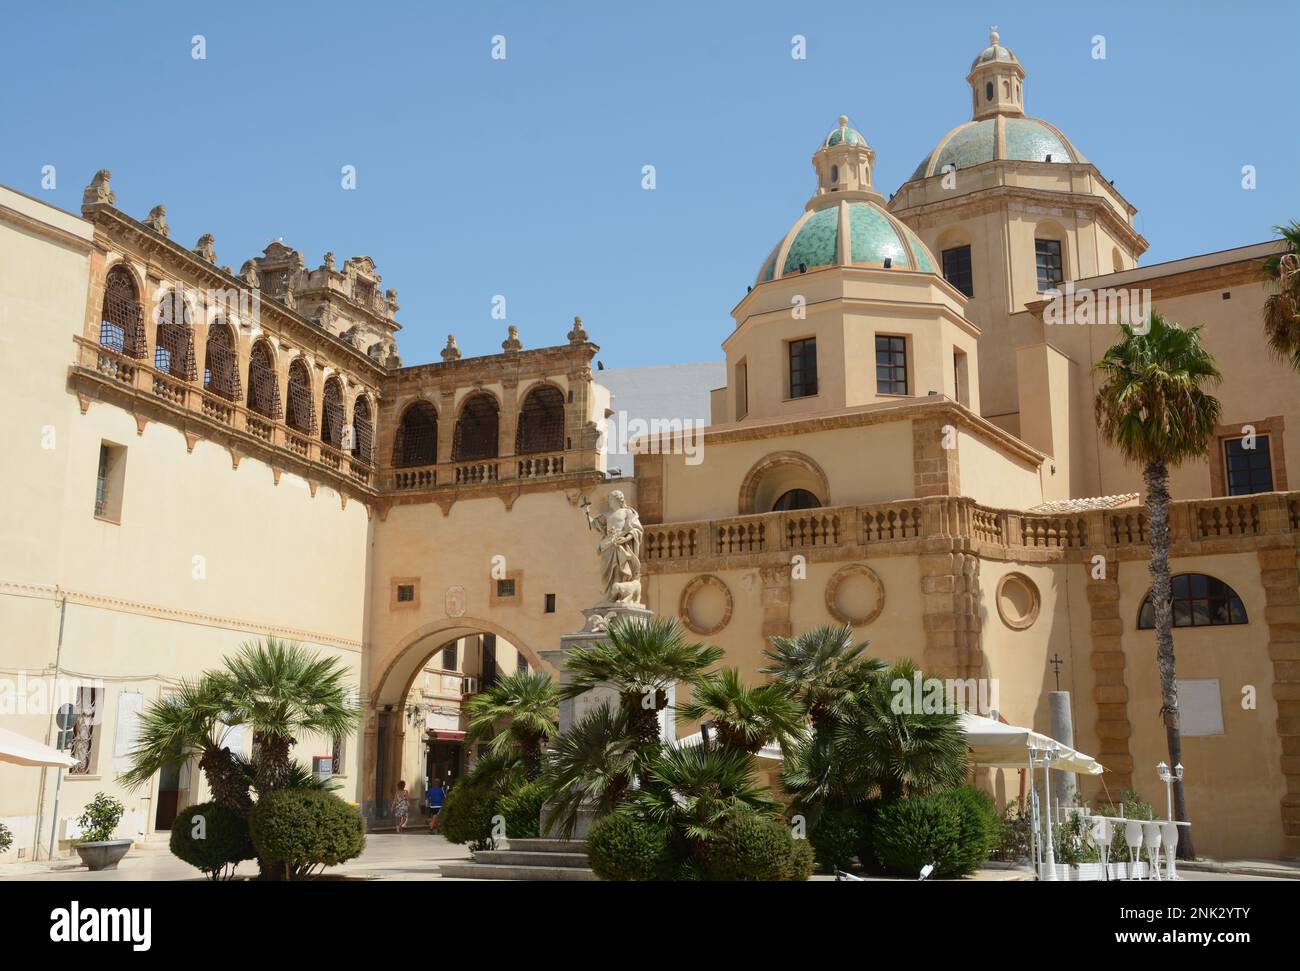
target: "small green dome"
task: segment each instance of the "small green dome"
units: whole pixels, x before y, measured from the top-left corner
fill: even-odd
[[[823,141],[822,147],[829,148],[842,144],[852,146],[867,146],[866,140],[857,130],[848,126],[848,120],[846,116],[840,116],[839,125],[830,132]]]
[[[994,28],[990,33],[990,43],[972,62],[971,69],[973,70],[981,64],[996,61],[1011,63],[1019,63],[1014,53],[1009,49],[1000,45],[1000,36]]]
[[[800,266],[809,269],[836,265],[883,266],[888,259],[892,268],[936,273],[936,262],[925,244],[899,220],[874,202],[838,200],[805,214],[768,255],[759,271],[757,284],[800,273]]]

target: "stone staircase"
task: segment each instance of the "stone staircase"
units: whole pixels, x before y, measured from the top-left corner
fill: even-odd
[[[538,839],[518,839],[508,841],[508,848],[475,852],[472,860],[439,863],[440,875],[444,878],[459,879],[492,880],[592,881],[598,879],[588,866],[584,842],[580,840]]]

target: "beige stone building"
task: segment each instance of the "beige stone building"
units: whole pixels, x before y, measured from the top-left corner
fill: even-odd
[[[461,703],[496,672],[538,667],[599,596],[598,565],[582,507],[619,488],[641,512],[645,603],[726,649],[727,660],[755,679],[767,637],[848,622],[881,658],[913,657],[933,676],[988,680],[1006,720],[1048,729],[1047,695],[1057,684],[1072,692],[1075,742],[1109,770],[1080,794],[1091,801],[1130,787],[1162,806],[1155,766],[1165,755],[1153,641],[1142,609],[1149,585],[1140,475],[1097,436],[1092,364],[1116,338],[1115,320],[1151,305],[1184,325],[1199,324],[1223,371],[1223,426],[1209,455],[1174,472],[1173,557],[1187,793],[1199,851],[1207,855],[1295,856],[1300,848],[1300,493],[1290,492],[1287,454],[1300,456],[1298,376],[1266,356],[1261,331],[1265,243],[1143,268],[1133,208],[1057,127],[1025,115],[1026,70],[995,35],[969,68],[972,120],[948,133],[889,200],[873,185],[874,148],[842,117],[813,153],[814,193],[765,258],[724,342],[727,384],[712,393],[712,422],[688,448],[686,431],[651,429],[631,476],[610,478],[603,425],[614,404],[591,370],[596,349],[581,322],[534,350],[510,327],[498,355],[464,359],[451,337],[440,362],[405,367],[396,352],[398,300],[365,256],[308,270],[302,254],[276,243],[235,273],[219,265],[210,235],[190,248],[170,239],[162,206],[140,221],[116,209],[107,172],[94,177],[79,217],[0,189],[0,393],[8,413],[0,522],[0,682],[10,684],[2,724],[52,744],[55,706],[69,698],[78,716],[70,740],[80,766],[65,774],[53,822],[54,773],[0,766],[0,815],[18,836],[9,857],[31,856],[101,788],[128,801],[123,836],[165,830],[178,807],[204,797],[198,772],[181,765],[143,792],[123,793],[115,780],[131,743],[135,712],[250,639],[272,633],[301,640],[347,665],[366,718],[357,738],[300,740],[296,755],[332,757],[344,794],[381,819],[398,777],[415,787],[465,770]],[[1020,781],[1009,771],[988,779],[1000,799],[1013,798]]]

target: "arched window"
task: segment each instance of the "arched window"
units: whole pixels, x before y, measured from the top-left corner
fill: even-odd
[[[147,355],[147,346],[143,323],[142,311],[133,277],[123,266],[115,266],[109,272],[106,279],[102,308],[99,341],[100,345],[110,350],[138,359],[144,359]]]
[[[994,96],[994,86],[992,82],[987,82],[985,90],[986,96],[986,101],[992,102]]]
[[[352,455],[367,464],[372,462],[374,432],[369,399],[363,395],[358,397],[354,405],[353,420],[353,436]]]
[[[1248,620],[1244,606],[1235,591],[1224,582],[1213,577],[1196,573],[1188,573],[1172,576],[1172,610],[1174,627],[1201,627],[1246,624]],[[1154,629],[1154,610],[1149,592],[1140,606],[1137,629]]]
[[[515,454],[527,454],[563,450],[565,446],[565,426],[564,397],[558,389],[549,385],[542,385],[532,389],[526,396],[519,415],[515,443]]]
[[[309,375],[307,367],[302,358],[297,358],[290,364],[288,378],[288,391],[285,421],[290,428],[308,434],[315,433],[316,421]]]
[[[499,417],[497,402],[489,393],[479,393],[468,398],[462,406],[456,423],[453,442],[453,461],[472,461],[498,457],[498,439]]]
[[[773,511],[787,511],[819,508],[822,504],[814,493],[808,490],[800,488],[796,488],[787,491],[780,496],[773,505]]]
[[[324,384],[320,434],[321,440],[336,449],[342,448],[344,426],[346,422],[340,382],[336,377],[331,377]]]
[[[241,394],[234,340],[230,327],[219,317],[210,325],[205,351],[205,361],[203,383],[205,389],[230,401],[237,401]]]
[[[396,431],[394,443],[393,466],[397,468],[415,467],[435,464],[437,460],[437,447],[438,427],[437,412],[432,404],[426,401],[416,401],[405,410]]]
[[[247,405],[249,409],[270,419],[279,419],[281,412],[281,406],[278,380],[270,348],[265,342],[259,341],[253,348],[250,355]]]
[[[162,298],[158,310],[154,365],[157,370],[182,380],[191,381],[197,378],[192,327],[189,307],[183,296],[173,289]]]

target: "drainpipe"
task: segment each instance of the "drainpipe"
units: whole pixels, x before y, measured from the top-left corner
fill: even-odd
[[[48,767],[42,767],[41,771],[36,823],[33,833],[32,852],[33,862],[38,859]],[[66,614],[67,596],[63,592],[60,602],[59,624],[54,671],[54,683],[57,687],[61,670],[61,653],[64,635],[64,626]],[[56,713],[52,704],[44,742],[50,746],[53,726]],[[57,826],[57,812],[58,800],[56,791],[51,837],[50,859],[53,859],[54,834]],[[61,783],[61,769],[58,781]]]

